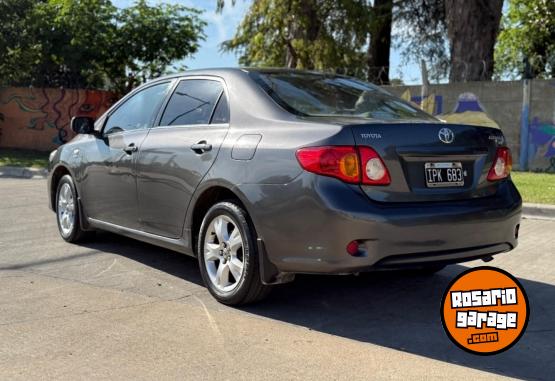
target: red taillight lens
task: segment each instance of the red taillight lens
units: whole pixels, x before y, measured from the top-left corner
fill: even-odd
[[[489,171],[487,178],[489,181],[493,181],[501,179],[508,177],[511,171],[512,167],[512,157],[509,148],[505,147],[497,148],[496,155],[493,162],[492,166]]]
[[[360,183],[370,185],[386,185],[390,183],[390,178],[388,170],[376,151],[369,147],[337,146],[326,146],[322,147],[312,147],[302,148],[298,150],[296,156],[303,169],[317,174],[335,177],[349,183]]]
[[[387,185],[391,182],[388,170],[377,152],[369,147],[359,147],[360,160],[362,164],[362,183],[368,185]]]
[[[349,183],[359,183],[359,165],[358,156],[355,147],[347,146],[326,146],[324,147],[312,147],[302,148],[298,150],[296,156],[303,169],[318,174],[335,177]]]

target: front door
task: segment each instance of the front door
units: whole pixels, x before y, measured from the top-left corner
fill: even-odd
[[[137,163],[137,182],[139,206],[139,216],[143,231],[172,238],[181,237],[187,209],[193,193],[214,162],[220,147],[227,133],[229,122],[229,110],[223,83],[218,79],[183,79],[178,85],[169,100],[157,127],[152,128],[142,144]]]
[[[139,228],[138,217],[136,175],[136,160],[140,147],[153,123],[160,106],[172,82],[168,81],[142,89],[130,97],[109,114],[101,133],[101,137],[95,140],[96,146],[86,152],[84,160],[87,164],[82,184],[83,200],[87,200],[84,206],[88,217],[121,226],[135,229]]]

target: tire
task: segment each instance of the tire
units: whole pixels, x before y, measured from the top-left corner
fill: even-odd
[[[256,302],[266,297],[272,286],[263,285],[260,278],[259,258],[257,250],[255,229],[249,224],[247,213],[233,201],[224,201],[213,205],[206,214],[201,225],[197,247],[198,259],[202,277],[206,286],[215,299],[226,305],[241,305]]]
[[[69,175],[64,175],[59,181],[56,193],[56,201],[55,205],[56,217],[59,233],[64,240],[71,243],[77,242],[85,238],[87,232],[83,231],[80,222],[80,213],[78,199],[75,185],[71,176]]]

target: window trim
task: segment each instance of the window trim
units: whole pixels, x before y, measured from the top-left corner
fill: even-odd
[[[228,100],[228,108],[231,109],[229,99],[229,94],[225,80],[221,77],[213,75],[185,75],[175,79],[175,83],[172,87],[171,91],[169,95],[161,106],[160,111],[150,129],[163,128],[190,128],[199,127],[222,126],[229,126],[231,122],[225,123],[211,124],[212,117],[219,101],[219,100],[224,92]],[[212,109],[208,123],[204,124],[182,124],[169,126],[160,124],[163,115],[172,96],[179,85],[183,81],[187,81],[190,80],[211,80],[220,82],[223,90],[218,97],[218,99]]]
[[[165,104],[169,95],[169,91],[165,96],[158,109],[155,114],[156,116],[153,123],[149,126],[143,129],[126,130],[115,132],[109,134],[105,134],[105,128],[107,123],[113,114],[129,101],[131,98],[139,93],[152,87],[166,83],[170,84],[168,88],[170,90],[174,88],[174,78],[167,79],[162,79],[150,82],[133,90],[126,95],[111,108],[106,114],[102,116],[103,120],[99,131],[100,136],[104,138],[121,135],[132,132],[143,130],[149,130],[156,121],[159,113],[161,105]]]

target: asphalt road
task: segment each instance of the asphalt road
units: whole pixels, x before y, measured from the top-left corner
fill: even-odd
[[[273,379],[349,379],[487,379],[505,376],[527,379],[554,379],[555,372],[555,221],[523,220],[520,245],[511,253],[501,255],[489,264],[505,269],[520,279],[530,298],[531,316],[527,331],[521,340],[507,352],[491,357],[476,356],[463,352],[449,341],[442,329],[439,312],[441,296],[449,281],[468,266],[479,266],[482,262],[452,266],[431,277],[394,273],[382,273],[362,276],[298,276],[296,282],[276,288],[267,300],[257,305],[243,308],[229,308],[216,303],[203,287],[195,259],[108,233],[97,234],[94,240],[78,245],[67,244],[58,237],[54,214],[47,209],[45,180],[22,180],[0,179],[0,380],[59,379]]]

